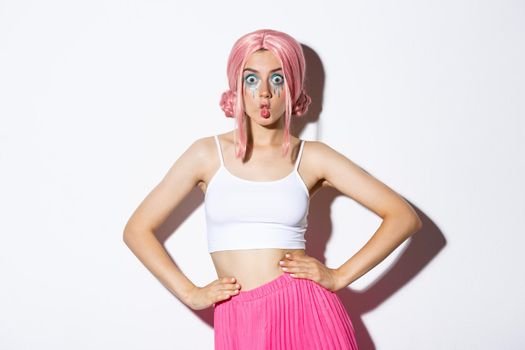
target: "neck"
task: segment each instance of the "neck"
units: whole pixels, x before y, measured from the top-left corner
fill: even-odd
[[[284,115],[274,123],[270,125],[261,125],[255,122],[253,122],[251,118],[247,117],[247,133],[248,143],[257,146],[263,146],[261,147],[269,146],[282,145],[283,140],[284,136]]]

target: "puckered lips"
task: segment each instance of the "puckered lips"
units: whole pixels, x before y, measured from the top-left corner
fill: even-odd
[[[260,105],[260,114],[263,118],[267,118],[271,115],[270,114],[269,108],[270,110],[269,103],[267,102],[262,102]]]

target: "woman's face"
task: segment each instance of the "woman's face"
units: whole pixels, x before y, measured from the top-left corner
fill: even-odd
[[[283,71],[278,59],[270,50],[256,51],[249,56],[243,69],[243,97],[245,114],[254,121],[262,125],[268,125],[273,124],[280,119],[285,112],[285,88]],[[260,114],[266,104],[268,113],[267,118]]]

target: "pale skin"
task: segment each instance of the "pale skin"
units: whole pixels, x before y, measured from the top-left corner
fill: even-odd
[[[243,291],[250,290],[270,281],[284,273],[291,273],[297,278],[307,278],[334,292],[346,287],[377,265],[410,236],[420,229],[422,224],[414,209],[398,194],[387,186],[364,171],[355,163],[323,142],[310,140],[305,143],[298,171],[308,190],[311,197],[323,187],[332,187],[382,217],[382,223],[366,244],[342,265],[336,268],[329,268],[315,258],[307,255],[303,249],[255,249],[219,251],[210,253],[218,278],[203,287],[194,285],[172,261],[165,249],[153,234],[196,185],[205,193],[209,182],[220,166],[215,142],[212,136],[195,140],[175,162],[161,181],[148,195],[133,213],[124,230],[124,241],[145,266],[180,300],[194,310],[204,309]],[[225,167],[235,176],[254,181],[271,181],[285,177],[292,171],[300,140],[292,135],[290,151],[285,158],[281,155],[286,95],[282,83],[283,72],[278,59],[269,51],[262,51],[251,54],[246,63],[244,74],[244,105],[249,133],[246,162],[234,156],[234,131],[219,135]],[[270,104],[270,117],[266,119],[260,115],[260,104],[264,101]]]

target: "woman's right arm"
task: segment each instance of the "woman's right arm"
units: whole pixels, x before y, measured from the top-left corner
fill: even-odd
[[[174,263],[163,246],[156,237],[154,233],[170,214],[201,180],[204,172],[203,164],[209,163],[206,147],[203,138],[193,142],[190,146],[175,162],[161,181],[147,196],[133,213],[124,228],[123,239],[125,243],[154,276],[183,303],[187,304],[190,294],[196,287],[182,272]]]

